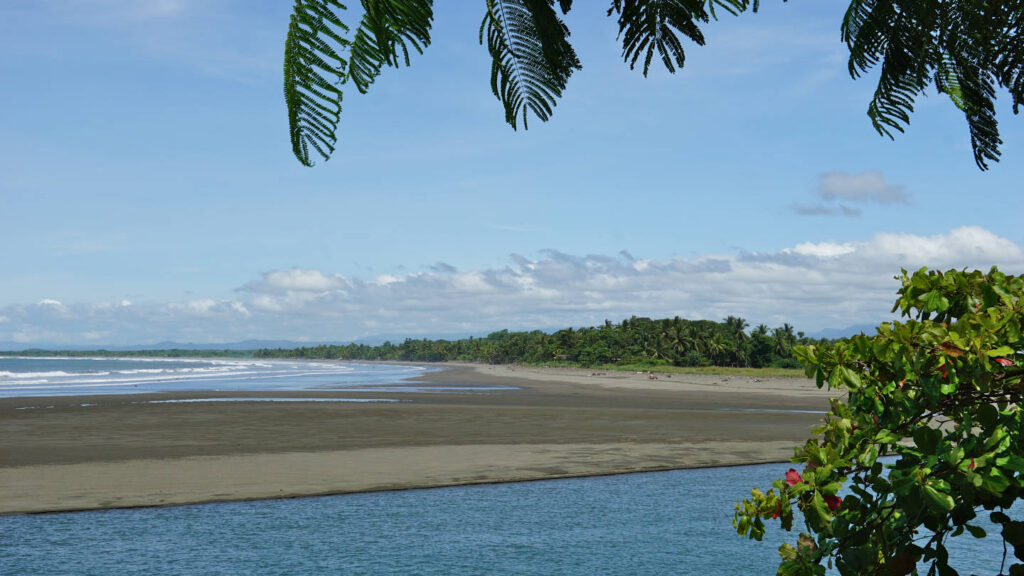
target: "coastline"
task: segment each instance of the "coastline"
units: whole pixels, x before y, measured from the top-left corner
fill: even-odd
[[[517,389],[486,393],[475,391],[428,394],[323,391],[280,394],[215,392],[45,398],[0,399],[0,514],[32,513],[188,504],[545,479],[788,461],[794,446],[805,441],[827,407],[828,394],[804,379],[675,374],[671,375],[531,367],[447,364],[409,380],[432,384],[513,386]],[[138,404],[142,401],[214,398],[219,396],[376,398],[399,400],[388,403],[307,402],[215,402]],[[54,408],[24,409],[43,404]]]

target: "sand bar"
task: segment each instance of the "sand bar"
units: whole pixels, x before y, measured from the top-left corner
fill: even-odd
[[[0,399],[0,514],[153,506],[553,478],[722,465],[785,461],[820,420],[829,396],[807,380],[685,375],[656,375],[567,369],[456,365],[417,378],[425,383],[509,385],[519,389],[485,394],[473,391],[432,394],[353,392],[251,393],[252,397],[395,399],[391,403],[301,402],[237,402],[147,403],[153,400],[175,400],[248,394],[189,393]]]

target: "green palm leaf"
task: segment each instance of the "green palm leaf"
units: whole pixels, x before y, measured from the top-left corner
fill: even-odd
[[[909,124],[915,101],[932,83],[940,93],[945,93],[964,114],[970,132],[975,161],[981,170],[987,169],[989,161],[998,161],[1001,142],[995,111],[996,88],[1001,86],[1009,90],[1016,110],[1024,100],[1024,43],[1020,38],[1024,25],[1024,3],[1019,1],[994,3],[950,2],[921,2],[917,0],[854,0],[847,11],[842,28],[843,38],[850,50],[849,71],[856,78],[880,64],[881,68],[877,88],[867,111],[877,132],[891,138]]]
[[[994,69],[999,79],[1000,85],[1008,89],[1012,97],[1014,114],[1019,113],[1020,106],[1024,104],[1024,46],[1020,38],[1024,35],[1024,2],[1018,1],[1012,3],[1008,2],[1002,3],[1003,13],[1003,21],[1000,29],[1003,33],[994,41],[994,51],[996,56],[994,64]]]
[[[345,80],[351,80],[361,93],[365,93],[384,65],[399,67],[401,63],[410,64],[409,55],[410,47],[420,54],[430,42],[430,30],[433,16],[431,0],[363,0],[364,15],[351,45],[348,73]]]
[[[397,67],[404,61],[408,66],[410,48],[420,53],[430,41],[430,28],[432,20],[432,0],[362,0],[364,15],[352,41],[347,38],[348,28],[338,15],[347,8],[337,0],[296,0],[286,42],[284,92],[288,110],[289,124],[293,152],[302,165],[311,166],[310,149],[326,160],[332,154],[336,141],[336,131],[340,120],[342,97],[341,85],[351,80],[360,92],[365,93],[385,64]]]
[[[643,56],[643,73],[646,77],[656,51],[668,71],[674,73],[677,66],[682,69],[685,61],[685,52],[679,34],[699,45],[705,45],[705,39],[696,22],[707,23],[711,17],[716,17],[716,6],[736,16],[749,6],[748,0],[714,0],[707,3],[710,12],[706,9],[704,0],[613,0],[607,15],[618,14],[619,35],[623,42],[623,57],[632,70]]]
[[[310,147],[326,160],[333,151],[336,140],[335,134],[341,111],[342,92],[337,86],[345,73],[347,62],[339,53],[349,42],[340,35],[348,30],[335,13],[346,8],[335,0],[296,0],[285,45],[284,76],[284,92],[288,111],[289,125],[293,153],[302,164],[311,166]]]
[[[851,48],[850,72],[855,78],[881,61],[882,67],[877,87],[867,112],[877,132],[893,138],[895,131],[902,132],[909,123],[915,99],[929,86],[934,68],[927,40],[918,33],[922,24],[936,17],[933,3],[922,2],[910,7],[910,12],[893,1],[855,0],[848,10],[844,23],[844,39]]]
[[[521,115],[524,128],[528,128],[527,114],[532,113],[543,122],[548,119],[572,72],[580,67],[579,59],[568,41],[569,31],[554,11],[553,0],[487,0],[487,11],[480,28],[480,43],[487,39],[487,46],[492,58],[491,87],[494,94],[503,104],[507,122],[515,129]]]

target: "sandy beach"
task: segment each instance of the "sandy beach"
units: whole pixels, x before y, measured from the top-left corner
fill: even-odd
[[[233,393],[229,396],[389,399],[390,403],[307,402],[226,402],[154,403],[150,401],[228,396],[209,392],[0,399],[0,514],[29,513],[227,501],[524,480],[787,461],[794,447],[807,439],[827,408],[828,394],[804,379],[610,372],[575,369],[464,365],[448,365],[416,379],[431,383],[507,385],[518,389],[486,393],[475,391],[430,394],[357,392]]]

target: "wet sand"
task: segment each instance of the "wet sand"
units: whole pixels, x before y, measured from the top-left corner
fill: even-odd
[[[541,479],[697,467],[786,461],[820,421],[829,396],[805,379],[729,377],[702,375],[656,375],[571,369],[454,365],[416,378],[426,385],[506,385],[517,389],[494,392],[404,393],[324,391],[292,393],[193,393],[0,399],[0,514],[165,505]],[[389,403],[310,402],[226,402],[146,403],[151,401],[244,396],[255,397],[389,399]]]

